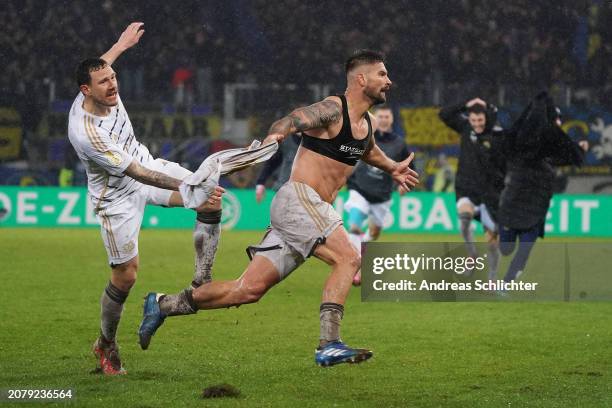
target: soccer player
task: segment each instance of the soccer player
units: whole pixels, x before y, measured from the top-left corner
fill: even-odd
[[[353,174],[349,178],[347,184],[349,191],[349,197],[344,207],[349,213],[349,239],[356,249],[361,252],[361,243],[378,239],[391,205],[391,195],[394,188],[394,182],[391,176],[380,169],[360,161],[355,167]],[[390,107],[383,105],[375,107],[375,115],[378,127],[374,134],[375,142],[386,155],[393,160],[400,161],[410,154],[408,147],[401,136],[393,132],[393,113]],[[359,270],[354,276],[353,285],[361,285],[361,274]],[[364,233],[364,222],[369,219],[368,231]]]
[[[263,199],[266,191],[265,184],[269,177],[278,169],[278,176],[272,188],[276,192],[289,180],[295,156],[300,145],[301,137],[299,133],[293,133],[286,138],[277,151],[264,165],[256,181],[256,200],[259,204]]]
[[[488,246],[489,279],[496,275],[499,261],[499,247],[496,217],[500,192],[503,187],[504,169],[503,162],[495,161],[496,156],[491,155],[491,148],[496,139],[503,138],[503,130],[495,125],[497,108],[476,97],[468,102],[443,108],[439,113],[439,117],[446,125],[460,134],[460,152],[457,173],[455,179],[455,188],[461,233],[467,246],[469,256],[474,258],[478,257],[471,225],[472,220],[476,218],[480,221],[484,228]]]
[[[76,79],[80,91],[70,110],[68,127],[69,139],[87,171],[89,193],[95,209],[96,216],[101,226],[101,233],[111,269],[110,279],[101,296],[101,330],[92,350],[99,360],[101,372],[107,375],[124,374],[116,338],[116,334],[125,301],[135,281],[139,265],[138,248],[138,238],[145,205],[150,204],[172,207],[184,205],[182,194],[178,191],[182,179],[192,173],[175,163],[153,158],[148,149],[137,140],[125,108],[119,96],[119,89],[115,72],[111,65],[123,52],[138,43],[144,32],[143,23],[137,22],[129,25],[112,48],[99,58],[86,59],[77,66]],[[197,208],[197,218],[193,236],[196,251],[195,270],[192,286],[196,287],[211,280],[211,267],[218,244],[222,188],[213,185]]]
[[[576,143],[561,129],[561,119],[560,110],[555,106],[551,97],[544,92],[537,95],[524,111],[520,117],[506,134],[501,146],[507,159],[507,173],[504,187],[501,193],[499,209],[500,237],[500,250],[503,255],[511,255],[518,244],[518,248],[503,279],[508,282],[518,278],[526,266],[529,255],[537,239],[544,236],[544,224],[552,196],[555,176],[554,166],[563,165],[581,165],[584,153],[588,148],[588,142],[584,141]]]
[[[271,205],[271,225],[260,244],[248,248],[251,261],[242,275],[233,281],[211,281],[194,290],[189,289],[174,295],[150,293],[145,300],[143,321],[140,330],[140,343],[143,350],[148,347],[152,337],[167,316],[192,314],[201,309],[214,309],[256,302],[273,286],[285,278],[312,255],[331,265],[331,273],[324,285],[319,313],[320,323],[319,346],[315,353],[315,363],[325,366],[348,362],[358,363],[372,357],[372,351],[348,347],[340,338],[340,326],[344,311],[344,306],[354,275],[360,267],[360,255],[350,242],[339,215],[331,205],[359,159],[388,172],[403,192],[408,191],[418,183],[418,173],[408,168],[414,154],[400,162],[393,161],[378,147],[373,137],[378,122],[368,111],[372,106],[384,103],[391,85],[382,53],[361,49],[346,61],[347,89],[343,95],[331,96],[318,103],[295,110],[272,125],[264,144],[285,139],[289,135],[298,131],[303,133],[301,145],[296,155],[290,179],[276,194]]]

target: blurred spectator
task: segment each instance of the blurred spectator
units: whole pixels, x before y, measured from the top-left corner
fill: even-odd
[[[212,84],[242,80],[308,83],[334,83],[341,76],[344,57],[356,48],[380,48],[388,54],[392,74],[403,93],[436,76],[451,87],[467,83],[481,90],[486,86],[493,91],[499,85],[543,87],[559,84],[579,86],[609,84],[612,50],[610,20],[612,3],[598,1],[545,3],[521,1],[491,3],[483,0],[442,1],[344,1],[331,7],[328,1],[284,0],[283,6],[263,0],[217,2],[213,0],[172,2],[127,0],[84,1],[67,5],[59,0],[7,0],[0,11],[0,18],[5,22],[0,38],[5,73],[0,80],[3,97],[27,88],[38,101],[47,102],[52,83],[57,97],[71,99],[75,92],[72,75],[74,65],[85,56],[100,55],[130,21],[144,20],[146,33],[141,45],[117,61],[124,99],[167,100],[178,96],[182,105],[188,104],[190,86],[198,102],[213,102]],[[192,61],[186,66],[175,66],[181,60]],[[169,88],[167,78],[173,79]]]

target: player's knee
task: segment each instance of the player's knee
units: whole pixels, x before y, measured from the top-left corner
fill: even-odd
[[[380,228],[370,228],[370,234],[371,240],[375,241],[376,240],[380,237]]]
[[[487,230],[485,234],[489,246],[493,247],[498,246],[499,241],[498,236],[498,235]]]
[[[458,214],[459,218],[461,221],[470,222],[474,217],[474,213],[471,211],[463,211],[459,210]]]
[[[509,255],[513,252],[515,247],[515,243],[513,242],[500,242],[499,247],[500,252],[503,256],[507,256]]]
[[[361,266],[361,258],[360,253],[351,246],[351,248],[347,250],[340,254],[337,260],[338,264],[350,266],[352,270],[358,270]]]
[[[137,277],[138,267],[139,265],[137,260],[134,259],[119,265],[114,266],[112,270],[113,278],[114,283],[122,290],[127,291],[133,287],[136,281]]]
[[[363,232],[361,228],[359,226],[355,224],[351,224],[349,229],[350,233],[356,234],[360,234]]]

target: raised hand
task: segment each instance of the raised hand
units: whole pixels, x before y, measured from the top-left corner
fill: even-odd
[[[400,195],[410,191],[419,183],[418,177],[419,177],[418,173],[408,167],[414,158],[414,151],[406,159],[399,163],[391,173],[392,178],[399,185],[399,189]]]
[[[208,199],[200,206],[195,210],[199,212],[206,211],[213,211],[220,210],[222,206],[222,196],[225,192],[225,189],[217,185],[214,190]]]
[[[144,33],[144,29],[140,29],[144,26],[144,22],[134,22],[128,25],[128,26],[121,35],[117,42],[117,44],[122,50],[126,50],[137,44]]]
[[[485,108],[487,105],[485,101],[479,98],[474,98],[466,103],[466,107],[469,108],[477,104],[484,106]]]

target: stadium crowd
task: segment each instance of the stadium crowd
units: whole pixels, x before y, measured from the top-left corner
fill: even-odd
[[[4,28],[0,34],[0,54],[4,63],[0,84],[0,106],[11,106],[19,112],[24,132],[24,158],[36,164],[46,157],[55,162],[65,161],[64,140],[53,149],[40,140],[37,130],[46,111],[65,112],[76,92],[73,72],[78,61],[87,56],[101,55],[130,21],[144,21],[146,34],[140,45],[117,60],[122,99],[158,113],[162,106],[206,106],[220,114],[223,98],[223,84],[233,82],[302,84],[304,90],[309,83],[329,84],[332,92],[342,91],[344,86],[343,61],[356,48],[376,48],[387,54],[391,77],[394,82],[393,102],[413,104],[450,103],[476,94],[492,99],[501,87],[516,93],[514,101],[524,102],[536,89],[569,87],[587,90],[590,102],[612,108],[612,29],[607,23],[612,16],[612,2],[595,0],[584,2],[559,1],[553,7],[545,3],[522,0],[492,3],[482,0],[443,1],[386,1],[362,0],[341,2],[284,0],[280,3],[261,0],[182,0],[178,2],[127,0],[84,1],[71,3],[57,0],[7,0],[0,10]],[[165,140],[146,140],[156,153],[163,154]],[[429,98],[413,100],[419,89],[429,89]],[[435,84],[445,92],[437,101],[431,98]],[[271,112],[254,112],[266,124]],[[256,106],[266,106],[266,98],[257,98]],[[171,141],[167,150],[176,149],[176,141]]]
[[[289,0],[281,2],[230,0],[224,2],[185,0],[179,2],[87,1],[68,4],[55,0],[8,0],[0,12],[4,27],[0,40],[5,73],[0,81],[3,97],[35,92],[43,99],[48,98],[46,86],[53,79],[57,98],[70,98],[74,93],[72,72],[80,57],[102,52],[129,21],[145,21],[147,34],[141,47],[124,56],[119,63],[126,88],[124,92],[129,98],[152,100],[171,99],[173,89],[184,82],[191,88],[198,79],[216,84],[238,81],[267,81],[307,83],[333,83],[342,80],[342,60],[354,48],[372,47],[385,50],[397,84],[423,83],[426,79],[444,81],[447,85],[477,82],[480,87],[507,84],[547,87],[560,83],[578,86],[608,86],[611,79],[609,61],[612,54],[611,29],[607,23],[612,15],[612,3],[594,0],[587,2],[560,1],[552,8],[548,3],[520,1],[490,3],[483,0],[465,0],[458,2],[434,0],[428,2],[359,0],[331,6],[329,2]],[[198,73],[198,69],[210,69],[210,74]]]

